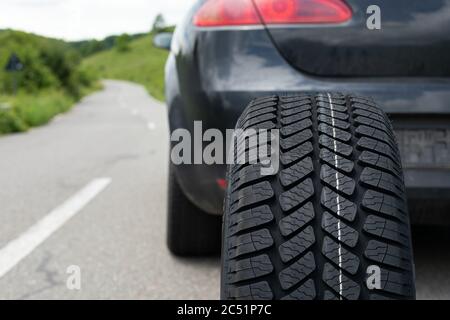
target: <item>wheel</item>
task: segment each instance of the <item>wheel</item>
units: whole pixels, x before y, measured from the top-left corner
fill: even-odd
[[[178,256],[198,256],[219,254],[221,246],[222,217],[208,214],[204,212],[193,204],[184,194],[177,181],[174,172],[174,168],[170,164],[169,175],[168,215],[167,239],[169,248],[172,253]]]
[[[296,300],[323,299],[415,299],[414,270],[410,228],[400,156],[391,125],[387,117],[372,100],[349,95],[324,93],[315,95],[275,96],[253,100],[239,119],[237,129],[279,128],[280,164],[278,173],[271,176],[261,175],[261,164],[238,164],[229,166],[227,176],[229,183],[225,203],[221,296],[224,299],[292,299]]]

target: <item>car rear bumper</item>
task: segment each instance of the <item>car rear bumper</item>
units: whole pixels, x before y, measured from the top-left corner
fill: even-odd
[[[434,200],[438,201],[447,198],[450,200],[450,169],[404,169],[405,184],[409,198],[428,200]]]

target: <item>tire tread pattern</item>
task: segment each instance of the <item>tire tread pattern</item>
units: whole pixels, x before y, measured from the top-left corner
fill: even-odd
[[[370,98],[334,93],[320,93],[260,98],[253,100],[238,121],[237,129],[257,128],[262,124],[267,128],[280,129],[280,171],[274,176],[261,176],[259,165],[231,165],[228,172],[229,185],[225,203],[222,282],[222,298],[231,299],[341,300],[346,299],[415,299],[414,273],[409,216],[406,203],[401,161],[392,126],[386,114]],[[366,285],[367,267],[377,265],[381,272],[381,289],[370,290]]]

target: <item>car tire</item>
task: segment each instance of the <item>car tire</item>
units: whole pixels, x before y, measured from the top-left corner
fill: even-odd
[[[222,225],[222,217],[206,213],[192,203],[186,196],[179,185],[175,175],[173,166],[170,164],[169,175],[168,211],[167,222],[167,241],[169,249],[174,255],[181,256],[202,256],[220,254]]]
[[[383,111],[370,99],[349,95],[324,93],[315,95],[277,96],[255,99],[244,111],[238,122],[237,129],[279,128],[280,166],[277,175],[261,176],[260,164],[238,164],[229,166],[227,177],[229,182],[225,203],[222,261],[221,298],[226,299],[291,299],[295,300],[400,299],[415,299],[415,284],[410,225],[400,156],[390,121]]]

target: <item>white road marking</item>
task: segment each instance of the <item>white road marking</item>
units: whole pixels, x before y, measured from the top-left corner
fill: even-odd
[[[139,110],[137,109],[133,109],[131,113],[134,117],[135,116],[139,114]]]
[[[149,130],[153,131],[154,129],[155,131],[156,127],[155,123],[151,122],[148,122],[147,126]]]
[[[342,256],[341,233],[341,221],[338,217],[338,242],[339,240],[338,247],[339,281],[339,292],[342,300],[343,287],[342,278]],[[337,133],[336,135],[334,112],[332,100],[331,96],[328,92],[328,97],[330,106],[332,123],[333,129],[333,136],[335,156],[334,157],[335,167],[338,168],[337,144],[336,139]],[[340,207],[340,196],[338,195],[336,199],[337,207],[337,214],[340,218],[341,205]],[[335,177],[336,181],[336,189],[339,190],[340,188],[339,174],[337,170],[336,171]]]
[[[0,278],[4,276],[10,271],[23,259],[28,255],[68,221],[79,212],[113,181],[109,178],[100,178],[94,180],[72,197],[55,209],[17,238],[10,242],[0,250]]]

